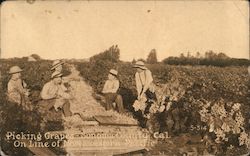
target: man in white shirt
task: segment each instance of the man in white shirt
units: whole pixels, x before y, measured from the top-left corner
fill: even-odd
[[[149,100],[156,100],[156,97],[154,91],[153,83],[153,79],[151,71],[145,67],[144,63],[141,61],[137,61],[135,65],[134,66],[137,70],[136,74],[135,75],[136,86],[137,92],[137,99],[139,100],[144,96]]]
[[[118,81],[117,76],[118,72],[116,70],[112,69],[109,72],[108,79],[105,83],[102,92],[105,96],[106,104],[106,110],[110,110],[112,108],[112,104],[114,103],[116,104],[116,108],[119,113],[123,113],[124,112],[123,101],[122,97],[117,92],[119,88],[119,79]]]
[[[153,83],[153,79],[151,71],[147,69],[142,61],[137,61],[134,67],[137,71],[136,70],[135,78],[137,93],[137,99],[139,103],[145,103],[144,110],[140,110],[140,114],[142,118],[141,118],[143,128],[144,127],[148,127],[151,132],[154,123],[157,122],[155,119],[154,115],[150,114],[150,108],[154,102],[155,101],[157,101],[156,95],[154,91]]]
[[[62,75],[60,72],[56,71],[51,75],[52,80],[45,84],[41,92],[41,98],[44,100],[55,100],[49,105],[48,105],[47,109],[51,109],[53,106],[57,112],[58,108],[62,108],[65,118],[72,115],[72,112],[70,110],[70,105],[69,100],[73,98],[72,97],[69,93],[66,92],[66,88],[63,86],[62,81]]]

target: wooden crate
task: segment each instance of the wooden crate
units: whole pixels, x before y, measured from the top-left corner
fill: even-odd
[[[113,116],[104,116],[100,115],[98,116],[94,116],[95,120],[98,122],[99,122],[100,125],[107,125],[122,126],[139,126],[136,124],[131,124],[123,122],[117,122]]]

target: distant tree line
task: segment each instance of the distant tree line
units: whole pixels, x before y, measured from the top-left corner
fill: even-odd
[[[204,53],[206,54],[203,55],[202,56],[200,52],[198,52],[194,55],[193,55],[189,52],[188,51],[186,55],[182,53],[181,53],[179,57],[175,57],[171,56],[162,60],[162,63],[172,65],[197,65],[216,66],[222,67],[229,66],[250,66],[250,61],[249,59],[245,59],[231,58],[225,54],[220,52],[221,53],[217,53],[211,50]],[[157,54],[155,49],[152,49],[149,53],[149,54],[146,60],[141,58],[139,59],[138,60],[138,61],[142,61],[148,64],[152,64],[159,63],[157,59]],[[132,63],[134,63],[137,61],[134,59],[133,58]]]
[[[216,66],[222,67],[229,66],[249,66],[250,64],[250,60],[246,59],[243,59],[231,58],[225,54],[223,53],[216,53],[210,50],[211,51],[207,51],[204,56],[201,56],[199,52],[197,52],[195,56],[191,55],[189,51],[186,56],[182,53],[179,57],[169,57],[167,58],[162,61],[164,64],[175,65],[197,65]]]
[[[197,51],[195,55],[193,55],[189,52],[188,51],[186,55],[182,53],[181,53],[179,57],[175,57],[171,56],[164,59],[160,62],[158,62],[156,49],[152,49],[149,53],[147,57],[147,59],[140,58],[136,60],[134,58],[132,61],[133,65],[136,61],[142,61],[148,64],[152,64],[161,63],[172,65],[196,65],[217,66],[221,67],[230,66],[250,66],[250,61],[249,59],[231,58],[225,54],[220,52],[221,53],[217,53],[211,50],[206,52],[203,56],[198,52]],[[93,56],[86,60],[87,59],[83,59],[80,61],[84,62],[89,61],[93,63],[97,61],[100,64],[102,64],[102,61],[106,61],[112,64],[120,62],[120,50],[118,46],[119,45],[112,45],[112,46],[103,52],[100,53]],[[29,56],[33,58],[36,60],[40,60],[42,59],[39,55],[35,54],[33,54]],[[26,59],[29,57],[23,57]],[[72,60],[75,61],[77,60]]]

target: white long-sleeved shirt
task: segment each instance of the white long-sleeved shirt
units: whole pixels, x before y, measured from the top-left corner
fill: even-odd
[[[152,74],[150,70],[147,69],[143,71],[139,73],[140,72],[136,72],[135,77],[137,92],[139,96],[141,92],[144,93],[145,93],[148,88],[149,90],[149,87],[153,81],[153,79]]]
[[[118,91],[119,87],[119,81],[116,79],[110,80],[110,79],[106,81],[103,88],[102,93],[116,93]]]
[[[47,99],[60,98],[69,99],[72,97],[67,93],[66,92],[66,88],[62,85],[64,84],[60,84],[58,85],[53,82],[54,81],[49,81],[49,82],[45,84],[41,92],[41,95],[42,99]]]

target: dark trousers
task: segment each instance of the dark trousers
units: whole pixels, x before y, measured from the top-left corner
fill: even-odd
[[[68,100],[64,103],[64,104],[62,108],[63,112],[63,113],[65,117],[72,116],[72,113],[70,109],[70,104]]]
[[[40,109],[45,113],[47,113],[51,111],[49,110],[54,110],[54,105],[56,101],[56,99],[51,99],[49,100],[42,100],[39,105],[40,105],[40,106],[39,110]],[[72,114],[72,113],[70,109],[70,104],[68,100],[65,100],[65,102],[62,107],[62,111],[65,117],[71,116]]]
[[[105,94],[106,106],[106,110],[109,110],[113,108],[113,105],[111,105],[115,102],[116,103],[116,107],[115,109],[120,113],[124,112],[123,100],[121,95],[114,93],[107,93]]]
[[[156,94],[150,91],[149,92],[149,88],[145,93],[147,99],[146,103],[146,107],[144,111],[144,112],[139,113],[141,114],[141,123],[142,127],[148,127],[150,129],[152,128],[152,124],[157,122],[156,119],[157,118],[153,115],[150,119],[145,118],[144,115],[146,115],[150,113],[149,111],[151,106],[152,106],[153,102],[153,101],[157,101],[157,99]]]
[[[156,94],[148,90],[145,92],[145,94],[147,99],[146,103],[147,105],[145,109],[144,114],[148,114],[149,112],[149,110],[151,106],[153,103],[152,101],[157,101],[157,99]]]

